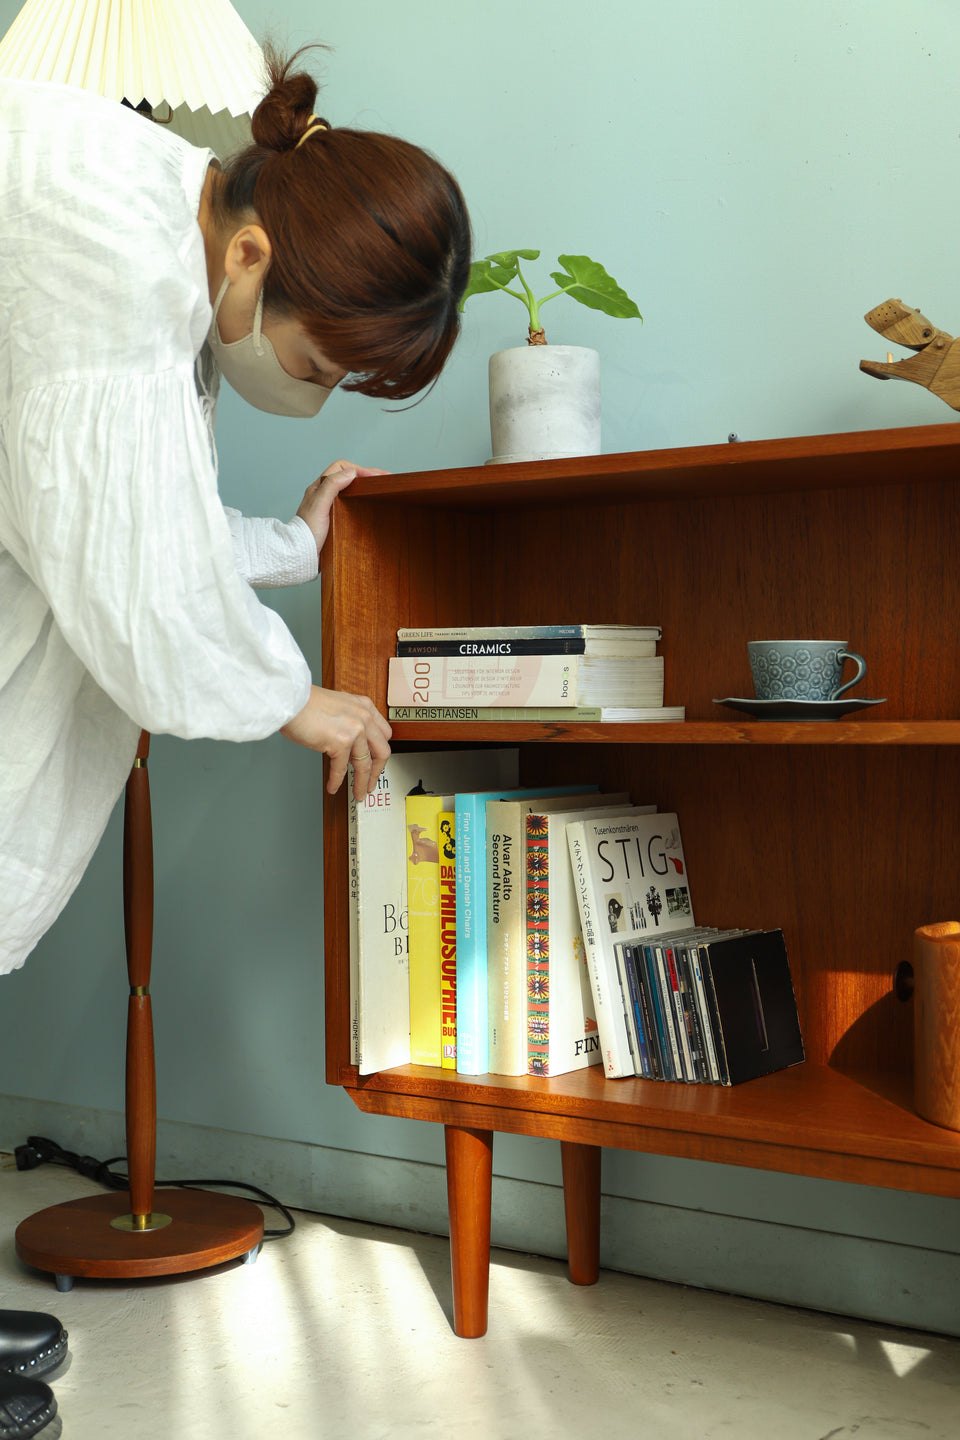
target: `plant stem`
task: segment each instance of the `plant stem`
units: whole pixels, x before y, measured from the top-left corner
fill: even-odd
[[[519,300],[523,304],[529,308],[529,304],[527,296],[509,288],[509,286],[501,284],[492,277],[488,277],[497,288]]]
[[[539,319],[538,303],[523,274],[518,261],[517,266],[517,277],[524,289],[526,298],[525,302],[528,308],[530,317],[530,329],[531,333],[538,331],[542,328]]]
[[[547,302],[558,296],[566,293],[569,289],[573,288],[573,284],[570,286],[561,288],[553,292],[549,295],[540,299],[537,303],[538,306],[541,306]]]

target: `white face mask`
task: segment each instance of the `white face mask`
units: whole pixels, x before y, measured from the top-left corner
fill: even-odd
[[[258,298],[252,333],[237,341],[226,344],[220,336],[217,319],[222,300],[230,283],[225,277],[215,302],[208,343],[223,375],[237,393],[248,403],[265,412],[288,417],[309,418],[316,415],[332,392],[324,386],[292,376],[281,366],[271,342],[262,332],[263,293]]]

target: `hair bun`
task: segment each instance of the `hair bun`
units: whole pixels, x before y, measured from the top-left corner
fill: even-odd
[[[298,55],[284,62],[269,45],[264,51],[269,88],[253,113],[251,127],[253,140],[258,146],[278,152],[295,149],[312,118],[318,88],[316,81],[305,71],[291,71]]]

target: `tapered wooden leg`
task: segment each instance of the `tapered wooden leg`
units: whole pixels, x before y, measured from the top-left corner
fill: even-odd
[[[601,1149],[597,1146],[561,1141],[561,1154],[568,1255],[569,1277],[574,1284],[587,1285],[596,1283],[599,1273],[601,1172]]]
[[[478,1338],[487,1332],[491,1218],[493,1132],[446,1125],[445,1134],[455,1333],[464,1338]]]

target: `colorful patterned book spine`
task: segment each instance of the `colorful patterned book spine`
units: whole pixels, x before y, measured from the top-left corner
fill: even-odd
[[[548,840],[549,824],[546,816],[532,815],[527,818],[525,870],[526,880],[526,1006],[527,1072],[532,1075],[549,1075],[550,1029],[549,919],[550,915],[549,883],[550,857]]]
[[[519,1075],[525,1073],[525,966],[524,802],[518,799],[488,801],[486,808],[487,858],[487,943],[489,1071],[496,1074]]]

